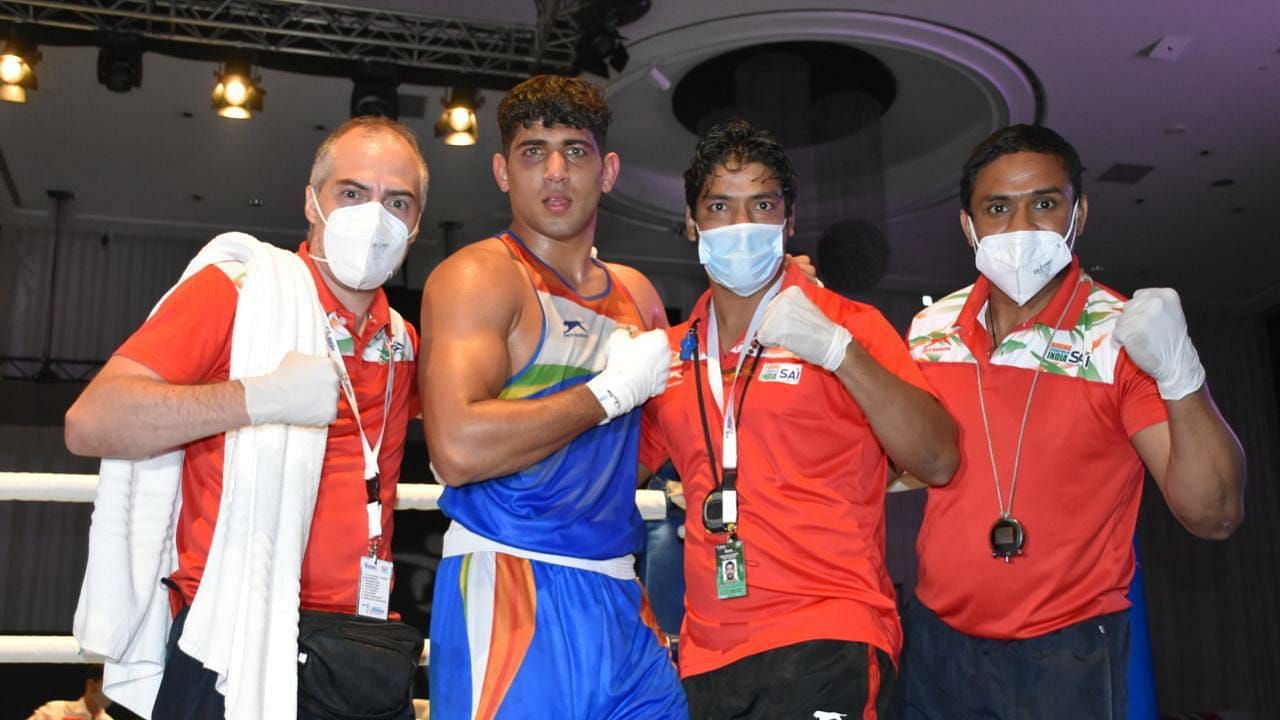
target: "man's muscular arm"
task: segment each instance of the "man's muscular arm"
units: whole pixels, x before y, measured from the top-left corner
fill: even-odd
[[[932,486],[947,485],[959,463],[956,429],[953,420],[934,397],[885,368],[847,329],[831,320],[795,286],[785,289],[771,301],[762,319],[758,338],[763,345],[780,345],[809,362],[823,367],[834,374],[862,409],[873,431],[895,467]]]
[[[136,459],[173,449],[193,440],[250,425],[243,387],[237,380],[201,385],[172,385],[142,364],[121,356],[113,356],[66,413],[65,440],[70,453],[85,456]]]
[[[65,442],[71,453],[84,456],[138,459],[174,449],[192,441],[250,425],[279,424],[326,426],[336,417],[338,379],[329,358],[292,352],[286,354],[275,371],[264,375],[214,383],[186,385],[170,383],[144,365],[123,356],[113,356],[65,414]]]
[[[1187,325],[1178,294],[1169,288],[1138,290],[1127,304],[1117,323],[1113,339],[1126,349],[1134,363],[1155,380],[1168,412],[1168,421],[1148,427],[1132,435],[1132,442],[1159,487],[1173,513],[1190,532],[1205,539],[1225,539],[1233,533],[1244,518],[1245,458],[1241,445],[1212,400],[1205,384],[1205,372],[1187,332]]]
[[[527,279],[506,255],[481,244],[462,250],[441,264],[429,277],[424,293],[421,319],[423,360],[419,365],[419,385],[422,399],[425,433],[434,469],[446,485],[457,486],[501,476],[526,468],[561,448],[578,435],[609,417],[597,396],[606,395],[616,415],[626,412],[662,388],[654,388],[659,367],[664,385],[667,360],[665,337],[612,338],[608,367],[589,385],[579,385],[538,399],[500,400],[496,398],[512,372],[507,340],[519,320]]]

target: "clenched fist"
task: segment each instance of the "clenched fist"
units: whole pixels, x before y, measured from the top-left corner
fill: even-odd
[[[276,370],[266,375],[242,378],[247,410],[253,425],[276,423],[311,426],[326,426],[335,421],[337,410],[338,377],[331,358],[313,356],[291,351],[284,356]]]

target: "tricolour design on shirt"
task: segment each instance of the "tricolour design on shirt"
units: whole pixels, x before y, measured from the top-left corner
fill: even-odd
[[[511,546],[537,552],[591,559],[610,559],[639,551],[643,544],[643,525],[634,504],[639,422],[638,410],[590,429],[544,459],[510,475],[443,491],[440,509],[474,533]],[[499,237],[513,258],[525,268],[536,293],[543,318],[539,342],[533,357],[506,382],[498,399],[513,401],[543,397],[586,382],[605,368],[608,337],[618,327],[639,328],[644,322],[627,290],[610,274],[602,294],[582,297],[550,267],[537,258],[514,234],[506,233]]]
[[[1038,366],[1043,372],[1111,384],[1114,380],[1114,372],[1120,349],[1112,340],[1115,324],[1123,308],[1124,300],[1106,288],[1090,282],[1090,292],[1080,317],[1072,328],[1055,330],[1042,322],[1010,333],[990,356],[993,364],[1035,370]],[[973,363],[976,359],[961,338],[961,329],[957,324],[958,317],[974,286],[970,286],[949,295],[918,313],[913,320],[909,334],[909,346],[913,358],[919,362],[940,363]],[[978,312],[978,317],[985,317],[985,307]]]

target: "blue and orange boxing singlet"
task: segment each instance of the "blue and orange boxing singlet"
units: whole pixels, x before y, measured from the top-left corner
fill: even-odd
[[[496,542],[535,552],[597,560],[616,558],[643,550],[644,526],[635,504],[636,475],[640,414],[638,409],[603,425],[591,428],[543,460],[523,470],[505,476],[456,488],[446,487],[440,501],[440,510],[472,532]],[[538,297],[543,319],[540,339],[532,358],[505,383],[498,399],[513,400],[546,396],[586,382],[605,367],[607,338],[617,326],[645,329],[641,313],[626,288],[600,263],[608,278],[603,293],[582,297],[558,273],[532,253],[515,234],[508,231],[496,236],[526,270]]]

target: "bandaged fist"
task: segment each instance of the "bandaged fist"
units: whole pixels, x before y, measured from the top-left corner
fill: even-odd
[[[806,361],[834,372],[843,361],[852,336],[847,329],[831,321],[809,299],[799,287],[792,286],[785,289],[770,301],[762,319],[757,338],[763,346],[781,346]]]
[[[618,328],[608,338],[606,368],[586,384],[606,412],[607,421],[625,414],[665,389],[670,367],[670,351],[665,331],[653,330],[633,336],[625,329]]]
[[[1168,288],[1139,289],[1126,304],[1117,322],[1113,337],[1116,342],[1124,347],[1137,366],[1156,380],[1162,398],[1169,400],[1179,399],[1199,389],[1205,381],[1205,372],[1187,332],[1187,325],[1177,292]]]
[[[244,389],[246,406],[252,425],[270,424],[274,423],[310,426],[327,426],[336,419],[339,381],[332,360],[328,357],[319,357],[291,351],[284,356],[276,370],[266,375],[241,378]]]

